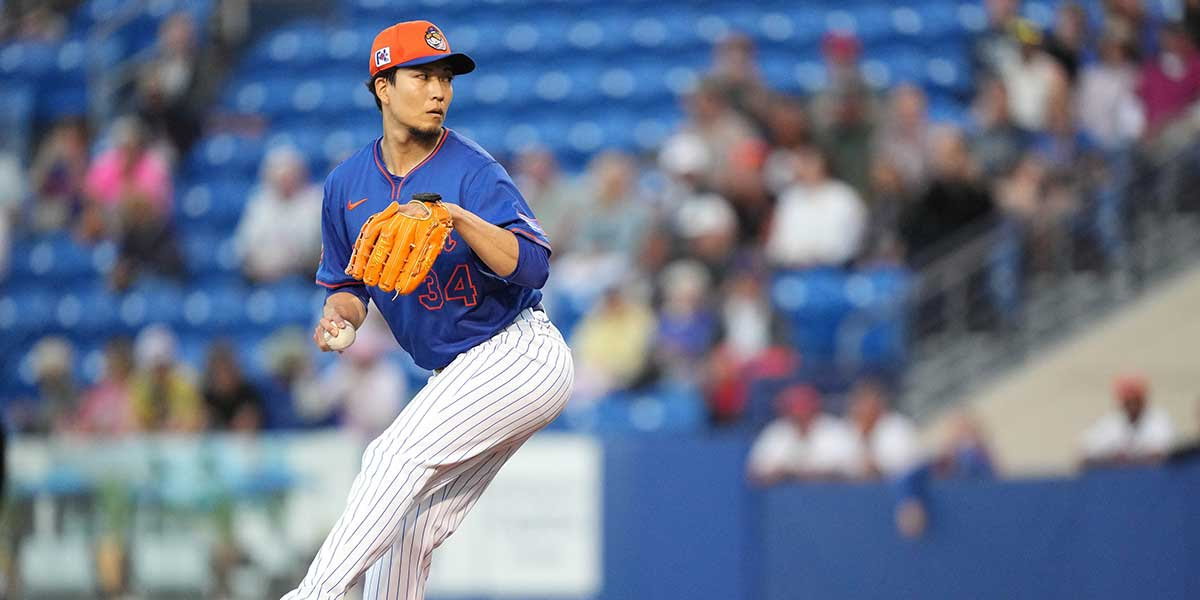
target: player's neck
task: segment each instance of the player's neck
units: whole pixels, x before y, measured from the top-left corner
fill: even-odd
[[[381,146],[385,166],[390,173],[397,176],[404,177],[414,168],[426,159],[435,149],[445,130],[438,131],[438,135],[431,137],[413,135],[406,127],[400,126],[388,127],[386,125]]]

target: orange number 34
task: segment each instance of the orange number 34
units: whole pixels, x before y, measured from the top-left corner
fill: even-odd
[[[478,297],[477,290],[473,283],[469,269],[466,264],[458,264],[451,274],[444,288],[436,272],[430,271],[425,280],[425,292],[417,297],[420,302],[427,310],[441,310],[444,306],[446,301],[460,301],[466,306],[471,307],[477,304]]]

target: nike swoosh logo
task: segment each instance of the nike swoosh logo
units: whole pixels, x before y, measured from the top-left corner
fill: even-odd
[[[367,201],[366,197],[354,202],[348,202],[347,206],[348,210],[352,210],[361,204]]]

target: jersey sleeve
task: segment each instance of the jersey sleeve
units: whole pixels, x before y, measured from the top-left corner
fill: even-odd
[[[532,211],[507,172],[498,163],[492,162],[482,168],[466,182],[460,202],[463,207],[487,221],[493,224],[506,229],[552,252],[550,240],[538,222]]]
[[[365,307],[368,303],[369,295],[364,284],[346,274],[344,270],[351,253],[351,243],[347,236],[343,212],[333,193],[330,178],[325,181],[321,225],[321,233],[322,245],[321,256],[315,279],[317,284],[327,289],[327,295],[338,292],[349,292],[360,298]]]

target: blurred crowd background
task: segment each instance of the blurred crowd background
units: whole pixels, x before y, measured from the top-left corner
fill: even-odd
[[[1063,271],[1125,275],[1145,181],[1187,185],[1191,164],[1162,169],[1153,144],[1200,95],[1199,4],[1128,1],[1048,4],[992,0],[981,3],[936,2],[901,9],[866,2],[855,10],[630,5],[566,25],[536,2],[496,9],[504,36],[486,40],[466,5],[436,8],[455,47],[479,56],[481,72],[458,80],[452,125],[475,137],[509,167],[555,245],[547,304],[577,353],[579,381],[566,429],[759,429],[772,415],[781,389],[800,384],[844,414],[843,395],[861,378],[900,398],[917,342],[959,325],[969,331],[1002,332],[1021,323],[1029,289]],[[5,123],[0,261],[6,270],[0,316],[5,331],[3,401],[6,427],[13,432],[117,435],[132,431],[254,430],[346,426],[367,435],[382,428],[426,378],[373,324],[342,362],[315,354],[305,338],[322,293],[310,283],[319,251],[320,181],[333,165],[378,133],[369,94],[361,89],[362,46],[396,10],[378,2],[311,3],[271,16],[271,2],[6,2],[2,59]],[[966,304],[957,323],[952,293],[920,293],[916,273],[986,234],[986,256],[960,279]],[[640,423],[623,409],[639,393],[662,399],[657,423]]]
[[[54,438],[111,438],[156,432],[345,430],[363,441],[383,429],[427,378],[371,320],[342,357],[316,353],[309,335],[325,293],[311,282],[320,252],[321,182],[332,166],[378,134],[378,114],[362,85],[370,42],[377,30],[400,19],[428,18],[442,26],[452,47],[475,57],[479,71],[457,79],[448,125],[477,140],[509,169],[555,246],[545,305],[576,351],[577,391],[556,429],[590,433],[733,433],[755,439],[746,474],[763,485],[794,478],[915,480],[930,476],[993,477],[997,472],[982,425],[966,411],[955,413],[947,443],[924,451],[915,422],[952,405],[965,378],[987,371],[928,362],[982,343],[1005,354],[1017,333],[1055,329],[1058,314],[1038,306],[1066,283],[1083,281],[1100,295],[1120,298],[1148,280],[1141,242],[1195,209],[1196,147],[1191,111],[1200,94],[1200,0],[1173,0],[841,2],[620,2],[598,5],[561,1],[425,2],[228,0],[5,0],[0,13],[0,400],[6,432]],[[1148,399],[1154,383],[1138,372],[1112,372],[1115,410],[1080,436],[1083,464],[1139,464],[1164,459],[1195,424],[1174,422]],[[925,514],[918,501],[896,512],[902,530],[919,533]]]

